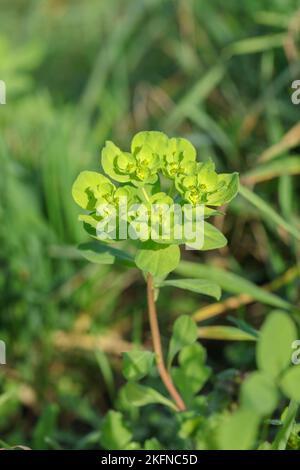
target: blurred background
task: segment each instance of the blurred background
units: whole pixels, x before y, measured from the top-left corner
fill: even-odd
[[[205,254],[189,252],[178,272],[192,278],[205,262],[213,271],[206,271],[221,284],[224,293],[218,305],[195,294],[166,290],[161,293],[158,304],[163,337],[168,338],[173,321],[180,314],[192,314],[200,323],[200,335],[208,352],[208,362],[215,372],[214,383],[223,385],[218,373],[228,368],[239,374],[253,367],[253,348],[248,342],[232,341],[233,330],[223,327],[258,328],[272,307],[292,308],[299,305],[299,251],[300,141],[299,106],[291,103],[292,81],[300,78],[299,46],[300,6],[297,0],[206,1],[202,0],[0,0],[0,79],[5,81],[7,89],[6,104],[0,106],[0,338],[7,343],[7,366],[0,366],[0,440],[11,445],[23,444],[38,449],[99,447],[97,433],[103,416],[114,403],[117,389],[121,384],[121,352],[139,343],[151,347],[147,322],[144,283],[137,272],[113,266],[89,264],[78,256],[75,245],[87,239],[77,219],[78,211],[71,197],[71,186],[78,173],[85,169],[99,169],[101,148],[107,138],[125,148],[138,130],[161,130],[172,136],[187,137],[196,147],[200,161],[213,157],[219,172],[239,171],[247,193],[230,204],[226,216],[213,221],[229,239],[228,248]],[[225,390],[229,401],[235,393],[234,384]],[[151,422],[154,429],[160,418],[153,413]],[[230,272],[238,277],[227,279]]]

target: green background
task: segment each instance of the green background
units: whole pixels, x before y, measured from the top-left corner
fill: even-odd
[[[121,353],[133,344],[151,346],[147,321],[144,282],[137,271],[115,267],[89,264],[78,256],[76,245],[87,238],[77,219],[78,211],[71,197],[71,186],[78,173],[85,169],[99,170],[101,149],[108,138],[121,147],[128,147],[133,134],[140,130],[161,130],[170,135],[186,137],[196,146],[199,160],[213,159],[219,172],[239,171],[244,184],[265,201],[266,207],[249,204],[240,195],[228,208],[226,217],[214,221],[230,241],[227,248],[204,255],[192,252],[182,253],[185,259],[229,270],[258,285],[264,285],[279,278],[276,294],[291,305],[299,305],[299,215],[300,131],[298,127],[300,107],[291,103],[292,81],[300,78],[299,47],[300,18],[297,1],[287,0],[212,0],[88,0],[0,0],[0,79],[7,83],[7,104],[0,106],[0,337],[7,344],[7,365],[0,368],[0,439],[11,445],[23,444],[35,448],[99,448],[98,432],[104,415],[114,403],[117,389],[121,384]],[[208,320],[200,326],[220,325],[221,342],[207,338],[202,341],[208,351],[208,361],[225,392],[226,404],[236,401],[235,378],[254,367],[254,346],[245,342],[226,342],[222,325],[233,326],[229,315],[258,329],[270,309],[269,299],[258,298],[245,307],[240,300],[233,310],[224,308],[225,315]],[[173,321],[180,314],[191,314],[212,302],[197,295],[167,288],[161,293],[158,306],[163,339],[168,338]],[[168,443],[172,436],[162,427],[159,409],[153,408],[149,425],[139,431],[145,438],[163,433],[162,441]],[[233,293],[253,294],[247,283],[235,291],[224,282],[222,302]],[[236,370],[230,379],[217,376],[224,368]],[[288,226],[275,218],[276,213],[281,215]]]

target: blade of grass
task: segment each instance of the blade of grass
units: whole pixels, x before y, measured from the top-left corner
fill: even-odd
[[[283,33],[278,33],[276,34],[267,35],[261,36],[253,37],[237,41],[231,44],[224,49],[224,53],[230,57],[234,55],[241,55],[255,53],[283,46],[284,41],[287,35]]]
[[[280,227],[294,237],[300,242],[300,233],[298,229],[290,224],[269,205],[266,201],[249,189],[241,185],[239,192],[245,199],[256,207],[260,213],[266,217],[269,221]]]
[[[195,83],[191,90],[189,90],[166,119],[165,124],[166,127],[175,127],[182,122],[185,118],[189,116],[190,110],[193,109],[201,103],[221,81],[224,75],[225,71],[224,67],[221,65],[217,65],[212,68],[203,76]]]
[[[266,181],[284,175],[293,175],[300,174],[300,155],[298,156],[284,157],[284,158],[276,160],[266,164],[260,165],[246,173],[242,176],[241,181],[246,184],[254,184]]]
[[[228,311],[237,309],[241,307],[249,304],[255,301],[255,298],[248,294],[239,294],[239,295],[230,297],[226,299],[222,302],[217,302],[206,306],[198,310],[193,313],[192,317],[195,321],[200,322],[219,315],[227,313]],[[284,274],[273,281],[263,286],[262,288],[269,291],[276,290],[280,288],[289,283],[299,276],[300,272],[298,266],[296,265],[285,272]]]
[[[282,138],[279,142],[275,144],[270,147],[259,156],[259,161],[264,162],[268,161],[272,159],[294,147],[298,146],[300,142],[300,123],[295,124]]]
[[[202,327],[198,328],[198,337],[202,339],[209,339],[227,341],[255,341],[258,339],[253,335],[234,327],[228,326],[209,326],[207,327]]]
[[[262,288],[234,273],[226,271],[223,269],[205,264],[182,261],[176,269],[176,271],[179,275],[188,277],[203,278],[216,282],[225,291],[230,293],[248,295],[252,297],[252,298],[265,304],[289,310],[293,308],[291,304],[285,300],[274,294],[266,291]]]

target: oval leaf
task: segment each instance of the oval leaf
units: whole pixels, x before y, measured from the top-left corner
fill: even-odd
[[[242,407],[250,410],[262,417],[269,415],[273,412],[277,405],[278,401],[278,393],[277,388],[273,381],[265,374],[261,372],[253,372],[243,383],[241,389],[241,401]]]
[[[138,250],[137,254],[135,258],[135,262],[138,268],[147,273],[151,273],[155,277],[163,277],[176,268],[180,260],[180,248],[176,245],[164,245],[152,243],[144,243],[142,248]]]
[[[271,378],[275,379],[287,368],[291,361],[292,343],[297,339],[297,332],[293,321],[285,314],[279,311],[274,311],[267,319],[263,325],[257,347],[256,354],[257,364],[259,369],[267,374]]]
[[[299,365],[297,366],[292,366],[284,375],[280,383],[281,388],[283,392],[288,398],[297,402],[298,403],[300,403],[300,367]]]
[[[225,420],[221,425],[219,433],[219,445],[222,450],[247,450],[252,448],[256,438],[259,422],[259,417],[249,410],[239,409]]]

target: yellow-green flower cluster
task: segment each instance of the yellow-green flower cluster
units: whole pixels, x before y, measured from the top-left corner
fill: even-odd
[[[230,201],[236,193],[238,186],[238,177],[237,173],[217,175],[213,162],[200,163],[196,161],[196,151],[194,147],[188,140],[180,138],[168,138],[164,133],[152,131],[154,132],[140,132],[133,139],[131,145],[131,152],[124,152],[109,140],[102,152],[102,165],[106,174],[116,181],[122,183],[130,183],[137,187],[156,184],[160,174],[166,178],[173,180],[180,195],[183,200],[194,205],[200,204],[218,206]]]
[[[236,194],[238,187],[238,176],[236,173],[230,174],[216,174],[215,167],[212,161],[209,161],[205,163],[198,163],[193,174],[183,175],[176,178],[176,185],[177,189],[185,201],[189,202],[193,205],[202,204],[210,206],[220,206],[230,201]]]
[[[73,186],[73,196],[78,205],[89,212],[80,216],[80,220],[95,228],[101,217],[97,211],[97,207],[101,205],[102,211],[109,213],[120,207],[120,201],[126,199],[127,207],[134,203],[145,203],[149,213],[154,217],[151,208],[154,204],[163,204],[170,207],[174,202],[181,205],[190,204],[194,207],[200,204],[205,205],[205,216],[209,216],[216,211],[210,207],[218,207],[230,201],[236,194],[238,190],[238,177],[237,173],[229,174],[217,174],[214,165],[211,161],[203,163],[197,162],[195,148],[188,140],[180,138],[168,138],[163,132],[141,132],[135,135],[131,143],[130,152],[123,151],[112,142],[108,141],[102,151],[101,160],[102,167],[107,176],[97,172],[85,171],[79,175]],[[161,226],[163,225],[163,214],[156,214]],[[135,216],[132,211],[131,218]]]

